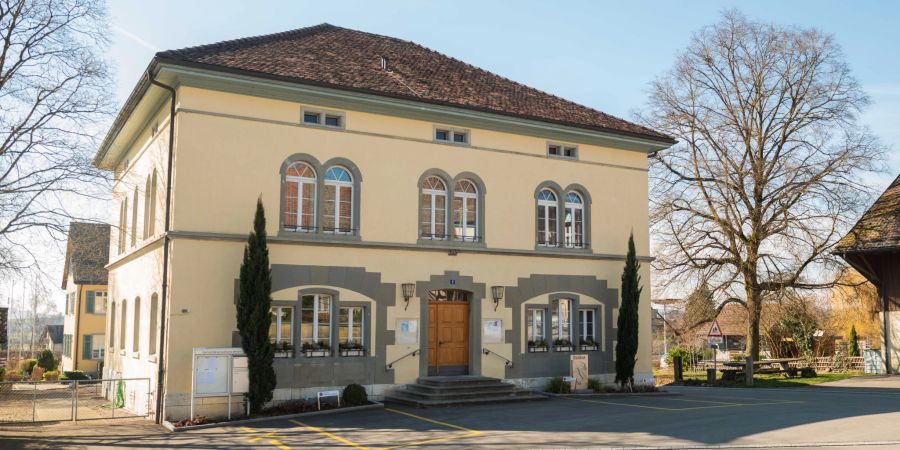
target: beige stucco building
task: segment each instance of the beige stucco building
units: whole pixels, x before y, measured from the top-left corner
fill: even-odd
[[[235,308],[239,267],[258,197],[265,204],[275,312],[272,339],[278,343],[276,399],[357,382],[377,398],[393,387],[430,374],[474,374],[502,378],[526,387],[568,372],[570,354],[589,354],[591,375],[611,381],[618,291],[629,234],[634,232],[645,287],[640,308],[641,334],[637,370],[639,380],[651,380],[647,154],[673,144],[667,136],[493,75],[409,42],[325,25],[295,31],[157,54],[109,133],[94,163],[115,173],[116,226],[112,229],[106,375],[152,378],[154,403],[168,419],[188,416],[192,348],[237,346]],[[220,414],[223,399],[204,399],[196,413]]]
[[[109,253],[110,226],[105,224],[74,222],[70,224],[63,277],[61,287],[65,292],[64,320],[60,367],[64,371],[80,370],[92,376],[99,375],[105,356],[105,342],[107,295],[107,272],[105,266]]]

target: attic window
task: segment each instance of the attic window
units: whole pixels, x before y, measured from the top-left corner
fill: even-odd
[[[469,134],[468,130],[455,129],[439,127],[435,127],[434,132],[434,139],[436,142],[449,143],[464,145],[469,143]]]
[[[388,58],[384,56],[380,56],[380,65],[382,70],[385,71],[390,72],[391,70]]]
[[[329,112],[314,110],[302,110],[302,123],[309,125],[316,125],[333,128],[344,128],[344,114],[339,112]]]
[[[555,157],[569,159],[577,159],[577,146],[568,145],[553,143],[548,143],[547,148],[547,155],[551,157]]]

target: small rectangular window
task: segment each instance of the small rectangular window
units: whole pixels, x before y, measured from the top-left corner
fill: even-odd
[[[466,143],[467,141],[467,133],[455,132],[453,134],[453,141],[456,143]]]
[[[579,322],[580,327],[579,340],[582,345],[595,346],[597,343],[596,333],[595,314],[595,309],[584,309],[579,311]]]
[[[556,157],[568,159],[577,159],[577,146],[571,145],[566,145],[558,143],[547,143],[547,155],[551,157]]]
[[[97,360],[103,360],[105,355],[104,344],[105,339],[105,335],[93,335],[91,341],[91,348],[90,359]]]
[[[527,339],[531,345],[539,344],[543,344],[545,339],[544,330],[544,309],[528,309]]]
[[[340,127],[341,125],[341,120],[340,116],[330,115],[326,115],[325,118],[325,125],[336,127]]]
[[[448,141],[450,140],[449,136],[450,132],[446,130],[437,130],[435,135],[435,139],[441,141]]]
[[[305,112],[303,116],[304,123],[311,124],[319,124],[320,122],[320,114],[316,113]]]

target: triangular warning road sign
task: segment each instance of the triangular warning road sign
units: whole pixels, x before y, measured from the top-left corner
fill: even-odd
[[[723,336],[723,334],[719,326],[718,322],[714,319],[713,321],[710,329],[707,336],[710,337],[719,337]]]

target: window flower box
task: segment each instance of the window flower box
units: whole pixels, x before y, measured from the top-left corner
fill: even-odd
[[[280,343],[272,343],[275,358],[292,358],[294,355],[294,348],[292,344],[285,342]]]
[[[548,351],[548,346],[546,342],[542,340],[536,341],[528,341],[528,353],[544,353]]]
[[[554,341],[553,345],[554,351],[559,352],[573,352],[573,346],[572,342],[566,339],[559,339]]]
[[[359,343],[341,343],[339,347],[339,355],[343,357],[359,357],[366,356],[366,351],[364,347]]]
[[[302,352],[305,357],[326,357],[331,356],[331,350],[328,345],[323,342],[317,343],[310,343],[308,342],[303,344],[302,348]]]
[[[581,341],[579,347],[581,352],[582,351],[599,351],[599,344],[593,341],[588,340],[586,341]]]

